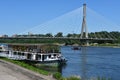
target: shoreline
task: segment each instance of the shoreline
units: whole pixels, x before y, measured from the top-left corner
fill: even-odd
[[[32,80],[56,80],[51,76],[53,75],[48,75],[48,76],[37,73],[33,71],[27,69],[20,66],[7,61],[0,59],[0,63],[3,63],[4,64],[6,68],[8,68],[14,72],[18,72],[27,77],[31,79]]]
[[[119,46],[90,46],[93,47],[101,47],[112,48],[120,48]]]

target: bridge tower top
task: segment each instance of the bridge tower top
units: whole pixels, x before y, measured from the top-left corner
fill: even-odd
[[[83,4],[83,19],[82,23],[81,34],[80,38],[82,39],[83,38],[88,38],[88,33],[86,23],[86,4]],[[84,34],[85,31],[85,36]]]

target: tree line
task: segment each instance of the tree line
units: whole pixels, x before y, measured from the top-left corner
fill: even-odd
[[[70,39],[66,40],[68,39],[63,40],[59,39],[16,39],[16,38],[14,39],[15,38],[11,39],[1,38],[0,41],[2,43],[59,43],[72,44],[76,44],[74,43],[80,44],[80,41],[76,40],[68,40]],[[105,38],[116,39],[115,43],[120,43],[120,32],[116,31],[109,32],[105,31],[100,31],[102,32],[94,32],[88,33],[89,38]],[[32,38],[41,37],[69,37],[76,38],[80,38],[81,35],[79,34],[74,33],[70,33],[66,35],[62,35],[64,34],[61,32],[56,33],[58,34],[53,35],[52,33],[42,34],[36,34],[22,35],[17,35],[13,37],[18,37],[18,38],[21,37],[34,37]],[[85,37],[85,32],[84,35]],[[102,41],[101,43],[103,43]]]
[[[120,32],[116,31],[109,32],[105,31],[100,31],[102,32],[92,32],[88,33],[89,38],[106,38],[119,39],[120,37]],[[71,37],[76,38],[74,37],[79,38],[80,36],[80,34],[72,33],[68,33],[67,35],[63,35],[63,33],[61,32],[56,33],[58,34],[53,35],[52,33],[42,34],[37,34],[23,35],[17,35],[14,37]],[[85,32],[84,35],[85,37]]]

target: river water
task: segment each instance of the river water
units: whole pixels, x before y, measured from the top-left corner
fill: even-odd
[[[68,60],[66,65],[62,67],[61,72],[64,77],[68,77],[73,75],[78,76],[85,78],[89,78],[102,77],[111,78],[113,80],[120,80],[120,48],[113,48],[97,47],[82,47],[81,50],[72,50],[72,47],[70,46],[62,46],[61,49],[62,55],[66,57],[67,61]]]

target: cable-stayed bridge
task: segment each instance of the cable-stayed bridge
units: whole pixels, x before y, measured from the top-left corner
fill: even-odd
[[[48,20],[50,21],[44,22],[44,23],[33,27],[19,33],[17,34],[27,34],[29,32],[35,34],[44,34],[48,33],[57,34],[55,33],[61,32],[65,35],[69,33],[73,33],[80,34],[82,22],[83,20],[83,7],[79,7],[81,8],[78,8],[74,10],[69,12],[57,17],[54,19]],[[119,25],[116,24],[112,21],[111,21],[95,11],[86,6],[86,19],[87,23],[86,23],[88,31],[88,33],[93,32],[106,31],[110,32],[111,31],[120,31],[120,29]]]
[[[117,40],[115,36],[112,33],[112,35],[107,32],[104,32],[100,34],[98,31],[98,33],[87,32],[90,31],[95,30],[95,32],[97,32],[97,30],[105,31],[106,29],[107,28],[108,28],[107,31],[112,31],[113,29],[112,27],[114,26],[114,30],[115,28],[116,30],[118,26],[110,23],[107,22],[109,21],[105,21],[107,20],[103,18],[105,17],[100,18],[102,17],[90,9],[86,7],[86,4],[84,4],[83,7],[80,8],[64,15],[57,18],[53,20],[47,22],[43,24],[39,25],[35,27],[25,31],[26,32],[20,33],[23,35],[22,36],[21,36],[7,37],[7,38],[5,37],[0,39],[68,39],[72,40],[89,41],[93,40],[100,41],[112,41]],[[80,34],[79,36],[77,37],[44,37],[38,36],[40,37],[33,35],[35,34],[44,33],[52,33],[54,34],[58,32],[63,32],[65,34],[69,33],[73,32],[71,33],[76,33]],[[92,20],[87,24],[91,23],[89,24],[95,24],[93,25],[92,25],[92,29],[90,29],[91,25],[89,25],[87,26],[86,11],[87,11],[86,9],[93,14],[91,18],[89,18]],[[24,34],[29,33],[27,32],[35,33],[33,34],[31,34],[27,36],[28,37],[23,36]],[[92,17],[96,14],[99,19],[95,18],[94,20]],[[93,22],[97,21],[100,23],[95,23]],[[72,18],[70,17],[68,16],[72,16]],[[80,27],[82,24],[82,28]],[[80,33],[80,29],[81,30],[81,34]],[[102,22],[100,21],[101,19],[102,21]],[[96,27],[98,28],[93,28]],[[88,14],[89,16],[89,13]],[[84,16],[81,16],[82,15]]]

